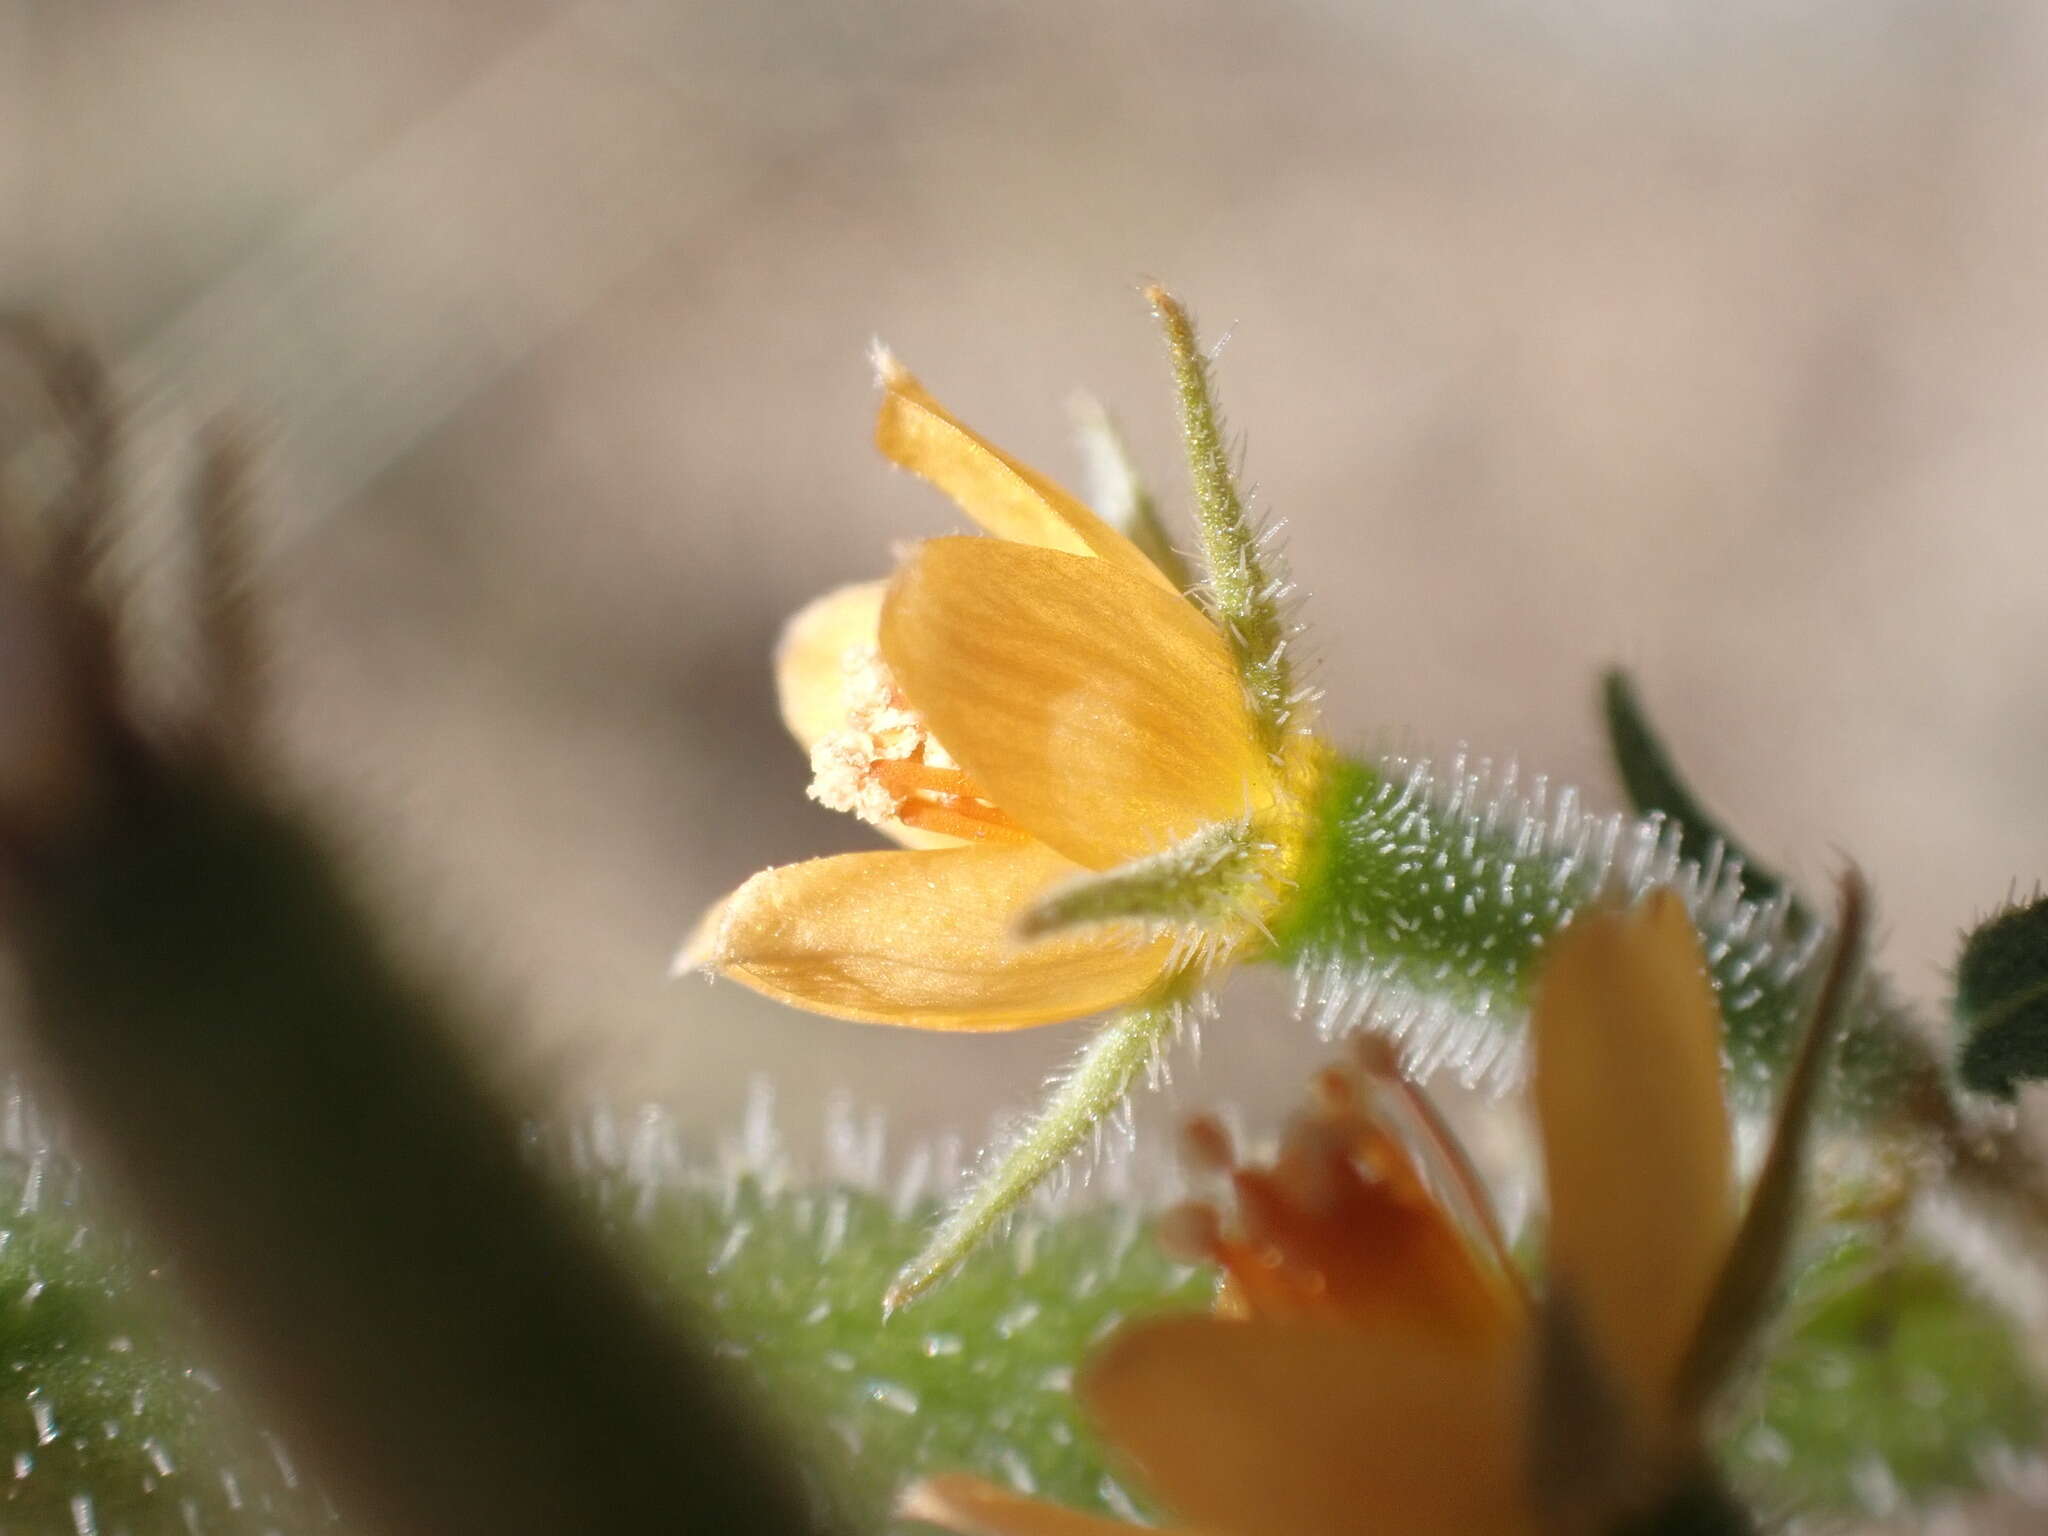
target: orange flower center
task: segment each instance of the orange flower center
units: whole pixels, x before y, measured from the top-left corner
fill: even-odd
[[[988,798],[943,748],[898,688],[876,648],[851,649],[843,659],[845,716],[842,726],[819,740],[812,750],[813,781],[807,793],[828,808],[849,812],[874,825],[894,823],[972,841],[1026,841],[1022,828]]]
[[[1238,1165],[1220,1125],[1203,1118],[1189,1124],[1184,1151],[1190,1164],[1229,1177],[1238,1219],[1230,1230],[1215,1207],[1202,1202],[1168,1213],[1159,1235],[1179,1257],[1215,1263],[1225,1272],[1216,1310],[1228,1316],[1303,1316],[1358,1323],[1391,1317],[1457,1337],[1487,1337],[1510,1320],[1515,1299],[1503,1258],[1455,1219],[1423,1178],[1412,1153],[1374,1111],[1377,1072],[1340,1066],[1317,1074],[1308,1108],[1294,1118],[1270,1167]]]

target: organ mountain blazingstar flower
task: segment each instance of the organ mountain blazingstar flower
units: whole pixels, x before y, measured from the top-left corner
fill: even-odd
[[[776,662],[785,721],[813,758],[812,797],[869,821],[911,847],[822,858],[757,874],[714,910],[678,958],[800,1007],[842,1018],[947,1030],[1003,1029],[1067,1019],[1150,999],[1171,988],[1191,957],[1181,935],[1114,919],[1028,938],[1025,930],[1058,927],[1062,893],[1088,891],[1088,876],[1124,870],[1084,916],[1115,919],[1117,893],[1173,897],[1207,925],[1210,959],[1258,938],[1261,902],[1287,861],[1304,752],[1265,746],[1223,632],[1132,543],[1067,493],[964,428],[885,355],[877,443],[889,457],[942,489],[995,538],[935,538],[912,548],[890,581],[840,588],[801,612],[787,628]],[[1207,859],[1169,855],[1189,838]]]
[[[1134,540],[961,425],[886,356],[877,440],[885,455],[940,487],[993,537],[932,539],[912,547],[891,579],[832,592],[792,621],[777,660],[784,716],[813,759],[815,798],[866,819],[906,847],[813,860],[757,874],[707,916],[678,956],[678,968],[721,974],[800,1008],[861,1021],[947,1030],[996,1030],[1106,1014],[1032,1121],[989,1157],[887,1299],[901,1303],[932,1284],[1119,1107],[1226,965],[1269,958],[1296,969],[1299,998],[1332,1026],[1380,1006],[1424,1020],[1411,1057],[1457,1052],[1509,1065],[1534,966],[1548,939],[1591,901],[1680,883],[1713,933],[1716,977],[1737,1014],[1730,1042],[1774,1069],[1794,1020],[1805,956],[1783,947],[1779,910],[1747,901],[1739,868],[1692,866],[1662,823],[1586,816],[1571,793],[1467,769],[1337,754],[1313,732],[1282,603],[1288,589],[1275,549],[1245,511],[1191,321],[1156,288],[1148,293],[1170,343],[1202,570],[1191,594]],[[1159,529],[1141,516],[1131,526],[1157,552]]]
[[[1546,1277],[1539,1298],[1524,1288],[1462,1153],[1388,1063],[1324,1073],[1272,1169],[1231,1169],[1241,1230],[1229,1233],[1206,1207],[1174,1213],[1173,1244],[1219,1263],[1227,1275],[1215,1314],[1141,1319],[1115,1333],[1090,1360],[1076,1389],[1097,1425],[1184,1529],[1214,1536],[1606,1536],[1749,1531],[1748,1517],[1715,1482],[1702,1441],[1701,1417],[1755,1329],[1782,1257],[1814,1086],[1853,963],[1859,898],[1845,904],[1844,942],[1782,1102],[1776,1135],[1744,1216],[1737,1220],[1720,1054],[1721,1016],[1683,903],[1660,891],[1635,910],[1586,913],[1552,945],[1533,1009],[1534,1089],[1548,1188]],[[1048,1505],[971,1477],[947,1474],[911,1488],[901,1513],[968,1536],[1109,1536],[1132,1527]],[[1429,1180],[1390,1123],[1417,1126]],[[1211,1132],[1212,1162],[1229,1164]]]
[[[1305,697],[1293,690],[1280,578],[1237,493],[1190,320],[1173,299],[1150,290],[1173,354],[1207,576],[1194,593],[1076,498],[966,429],[886,354],[877,360],[883,399],[875,439],[886,456],[942,489],[993,538],[938,538],[914,546],[890,580],[834,591],[791,621],[777,659],[783,716],[813,759],[812,797],[867,820],[907,847],[814,860],[757,874],[705,917],[677,957],[677,970],[721,974],[802,1009],[861,1021],[948,1030],[1004,1030],[1107,1012],[1109,1016],[1026,1130],[993,1158],[887,1297],[894,1306],[936,1281],[1123,1102],[1219,967],[1271,950],[1298,878],[1329,754],[1310,732]],[[1157,527],[1140,520],[1139,532],[1163,550]]]

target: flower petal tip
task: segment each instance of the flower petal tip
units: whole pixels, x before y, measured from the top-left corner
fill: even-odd
[[[988,1513],[990,1488],[978,1478],[958,1473],[942,1473],[913,1483],[898,1493],[894,1513],[898,1519],[933,1525],[952,1531],[977,1532],[989,1529],[983,1517]],[[1007,1502],[998,1493],[996,1503]]]
[[[967,1474],[943,1474],[914,1483],[899,1495],[895,1511],[897,1518],[932,1525],[966,1536],[1094,1536],[1098,1531],[1121,1532],[1131,1528],[1057,1509]]]
[[[898,390],[915,383],[914,377],[888,346],[877,337],[870,341],[869,358],[874,371],[876,386],[886,390]]]
[[[953,1510],[943,1492],[932,1480],[924,1480],[910,1485],[898,1495],[894,1511],[897,1518],[933,1524],[943,1524]]]
[[[725,943],[725,918],[730,902],[722,901],[708,910],[687,936],[672,958],[669,973],[671,979],[680,979],[692,975],[701,975],[710,980],[719,973],[727,947]]]

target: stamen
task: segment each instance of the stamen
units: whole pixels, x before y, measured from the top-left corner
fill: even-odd
[[[1351,1169],[1351,1129],[1316,1114],[1298,1117],[1287,1132],[1280,1157],[1273,1171],[1274,1182],[1295,1212],[1312,1219],[1325,1218],[1335,1210]]]
[[[1228,1174],[1235,1214],[1227,1223],[1206,1203],[1179,1208],[1162,1220],[1159,1239],[1176,1258],[1208,1260],[1224,1272],[1216,1303],[1218,1315],[1358,1318],[1403,1315],[1460,1333],[1495,1329],[1515,1316],[1517,1276],[1490,1247],[1474,1251],[1472,1225],[1441,1206],[1414,1161],[1417,1152],[1434,1164],[1438,1151],[1425,1131],[1421,1147],[1411,1149],[1410,1112],[1384,1098],[1379,1074],[1392,1068],[1391,1057],[1368,1050],[1360,1061],[1322,1071],[1310,1079],[1307,1105],[1290,1124],[1270,1165],[1238,1165],[1223,1127],[1211,1117],[1195,1117],[1181,1131],[1181,1157],[1196,1172]],[[1382,1123],[1381,1107],[1398,1113],[1396,1122]],[[1439,1121],[1430,1128],[1448,1138]]]
[[[971,841],[1029,842],[1029,836],[1001,811],[980,801],[942,802],[913,798],[895,804],[894,818],[905,826]]]
[[[1527,1302],[1526,1283],[1512,1257],[1499,1217],[1484,1183],[1462,1144],[1429,1097],[1401,1070],[1396,1049],[1383,1036],[1367,1033],[1355,1036],[1354,1053],[1367,1078],[1395,1098],[1418,1133],[1419,1149],[1438,1177],[1438,1183],[1500,1271]]]
[[[953,767],[940,767],[916,760],[878,761],[871,769],[873,779],[901,801],[921,792],[980,798],[963,770]]]
[[[1202,1202],[1191,1202],[1171,1208],[1159,1217],[1154,1230],[1159,1247],[1170,1257],[1191,1264],[1215,1261],[1223,1246],[1221,1219],[1214,1207]]]
[[[1349,1073],[1339,1067],[1329,1067],[1317,1072],[1310,1080],[1310,1100],[1320,1112],[1327,1115],[1339,1115],[1355,1111],[1358,1103],[1358,1085]]]
[[[842,659],[844,723],[813,746],[811,797],[832,809],[846,811],[878,826],[893,822],[970,841],[1028,841],[1028,836],[1011,818],[986,798],[934,737],[898,689],[876,647],[852,648]]]
[[[1189,1119],[1181,1129],[1180,1156],[1190,1169],[1204,1173],[1222,1173],[1230,1171],[1235,1163],[1234,1149],[1228,1131],[1213,1115],[1199,1115]]]

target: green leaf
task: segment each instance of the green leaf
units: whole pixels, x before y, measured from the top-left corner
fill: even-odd
[[[1704,864],[1718,842],[1726,857],[1741,860],[1745,897],[1763,903],[1786,890],[1786,882],[1752,854],[1708,811],[1679,774],[1667,748],[1651,724],[1626,673],[1615,668],[1604,675],[1602,685],[1603,710],[1613,761],[1633,809],[1640,815],[1660,814],[1680,824],[1680,857]],[[1802,930],[1811,922],[1811,914],[1793,895],[1790,910],[1796,928]]]
[[[1128,1517],[1144,1498],[1090,1434],[1070,1392],[1074,1370],[1116,1321],[1135,1312],[1207,1306],[1213,1280],[1163,1256],[1130,1206],[1019,1214],[1007,1239],[980,1248],[947,1287],[886,1322],[875,1297],[920,1241],[933,1207],[847,1187],[808,1188],[758,1176],[658,1184],[612,1173],[594,1179],[591,1195],[614,1239],[650,1262],[676,1310],[757,1375],[835,1512],[854,1530],[884,1531],[894,1494],[920,1474],[970,1470],[1082,1509]],[[51,1194],[70,1173],[46,1163],[41,1200],[27,1200],[29,1168],[0,1162],[0,1201],[17,1213],[0,1225],[0,1357],[11,1362],[14,1391],[0,1394],[0,1467],[24,1457],[29,1471],[0,1481],[0,1529],[73,1534],[80,1499],[102,1532],[186,1536],[188,1506],[202,1530],[228,1536],[339,1529],[325,1502],[273,1441],[248,1429],[180,1328],[159,1270],[72,1199]],[[1798,1281],[1750,1409],[1726,1442],[1740,1488],[1771,1505],[1835,1511],[1914,1503],[1979,1487],[2000,1453],[2039,1444],[2048,1408],[2010,1325],[1948,1269],[1917,1252],[1895,1252],[1861,1226],[1836,1239]]]
[[[29,1163],[10,1159],[0,1166],[0,1206],[11,1213],[0,1225],[0,1360],[8,1364],[0,1399],[0,1530],[28,1533],[124,1532],[131,1536],[186,1536],[194,1529],[229,1536],[336,1530],[333,1513],[280,1444],[249,1429],[200,1352],[185,1335],[163,1271],[65,1192],[76,1176],[63,1158],[45,1155]]]
[[[1954,1270],[1918,1252],[1889,1250],[1868,1230],[1847,1233],[1800,1278],[1787,1305],[1788,1328],[1769,1359],[1752,1412],[1730,1437],[1731,1459],[1743,1482],[1769,1502],[1786,1502],[1803,1509],[1875,1512],[1985,1487],[1987,1466],[2004,1451],[2023,1452],[2040,1443],[2048,1399],[2024,1366],[2025,1349],[2005,1317],[1967,1287]]]
[[[622,1181],[606,1199],[624,1238],[650,1246],[655,1265],[675,1278],[685,1305],[728,1350],[753,1364],[836,1495],[840,1513],[858,1529],[879,1530],[895,1493],[916,1476],[949,1469],[976,1472],[1079,1508],[1128,1516],[1140,1490],[1120,1483],[1077,1411],[1070,1387],[1075,1369],[1114,1322],[1135,1310],[1207,1307],[1214,1281],[1163,1256],[1135,1211],[1108,1207],[1058,1217],[1030,1210],[1016,1218],[1007,1240],[982,1245],[945,1286],[885,1322],[877,1300],[888,1282],[918,1247],[933,1208],[927,1201],[905,1210],[879,1195],[843,1188],[775,1192],[749,1177],[727,1195],[685,1190],[660,1192],[652,1203]]]
[[[833,1510],[854,1530],[881,1531],[899,1488],[922,1473],[956,1468],[1033,1486],[1050,1498],[1114,1514],[1134,1506],[1082,1423],[1069,1388],[1073,1370],[1108,1326],[1134,1309],[1207,1306],[1212,1281],[1160,1254],[1135,1211],[1113,1207],[1055,1217],[1033,1210],[1017,1217],[1007,1240],[984,1246],[949,1285],[887,1323],[876,1298],[922,1240],[935,1207],[844,1188],[794,1188],[753,1178],[651,1189],[621,1175],[595,1178],[591,1192],[614,1238],[649,1263],[676,1313],[755,1373]],[[172,1276],[70,1191],[77,1177],[67,1160],[47,1157],[33,1165],[0,1158],[0,1278],[0,1357],[9,1367],[0,1397],[0,1531],[68,1536],[87,1528],[138,1536],[253,1536],[343,1529],[284,1444],[248,1426],[235,1393],[219,1384],[209,1355],[189,1338]]]
[[[2012,907],[1977,927],[1966,938],[1957,963],[1955,1009],[1965,1035],[1958,1070],[1966,1085],[1978,1091],[2010,1099],[2018,1082],[2048,1077],[2048,900],[2037,898],[2027,905]]]

